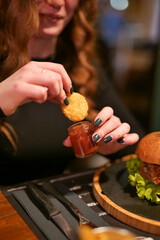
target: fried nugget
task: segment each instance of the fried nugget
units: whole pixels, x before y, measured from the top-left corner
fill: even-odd
[[[83,121],[81,120],[85,119],[88,114],[88,104],[84,96],[76,92],[74,92],[71,94],[67,93],[67,97],[69,101],[69,105],[67,106],[65,105],[61,105],[61,107],[62,111],[67,118],[74,122]]]

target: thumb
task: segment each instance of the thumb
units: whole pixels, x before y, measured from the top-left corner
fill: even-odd
[[[70,136],[69,136],[64,140],[63,145],[67,147],[71,147],[72,145],[70,138]]]

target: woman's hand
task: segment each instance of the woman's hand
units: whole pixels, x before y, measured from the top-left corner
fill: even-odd
[[[122,123],[119,118],[114,115],[113,110],[113,109],[109,107],[105,107],[99,112],[94,121],[94,124],[96,128],[95,131],[93,135],[93,140],[98,143],[99,147],[99,153],[106,155],[111,154],[120,150],[124,148],[128,145],[131,145],[136,143],[139,139],[139,138],[138,134],[134,133],[129,133],[130,131],[130,125],[127,123]]]
[[[134,133],[129,133],[130,131],[130,125],[127,123],[121,123],[120,119],[114,115],[113,110],[111,107],[105,107],[99,112],[94,121],[94,124],[95,130],[92,136],[94,142],[98,143],[99,147],[98,152],[104,155],[106,155],[114,153],[124,148],[129,145],[135,144],[139,139],[139,138],[138,134]],[[70,137],[69,137],[64,141],[64,145],[70,147],[71,145]]]
[[[64,104],[68,105],[68,100],[67,100],[65,91],[70,93],[72,90],[72,84],[70,79],[67,73],[62,65],[54,63],[42,62],[36,62],[32,61],[27,64],[18,70],[13,74],[9,77],[0,83],[0,107],[6,116],[10,115],[15,112],[18,106],[28,102],[33,101],[40,103],[42,103],[49,100],[55,103]]]

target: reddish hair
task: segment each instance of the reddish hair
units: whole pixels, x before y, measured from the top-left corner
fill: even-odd
[[[58,54],[57,58],[59,62],[60,62],[64,65],[72,80],[75,90],[79,92],[87,98],[90,107],[89,112],[88,118],[90,119],[94,118],[97,113],[94,109],[95,109],[96,105],[93,99],[96,92],[97,86],[97,80],[96,71],[92,63],[92,62],[95,57],[95,30],[94,30],[97,13],[97,0],[80,0],[76,13],[71,21],[66,28],[62,33],[59,38],[58,45]]]
[[[36,6],[34,0],[0,0],[0,39],[0,63],[1,61],[0,72],[1,72],[0,79],[1,81],[10,75],[18,69],[29,61],[28,48],[28,42],[33,35],[34,35],[37,30],[38,24],[38,14]]]
[[[94,110],[95,106],[93,99],[97,87],[96,72],[91,62],[95,55],[94,50],[95,35],[94,28],[97,10],[97,0],[80,0],[74,16],[70,23],[67,26],[59,37],[56,53],[57,53],[56,59],[59,63],[63,64],[71,78],[72,79],[75,90],[86,96],[90,107],[89,118],[93,118],[95,114]],[[1,64],[0,69],[1,77],[0,75],[1,81],[11,74],[30,60],[28,53],[28,41],[37,33],[38,25],[38,13],[36,7],[35,0],[0,0],[0,41],[0,58]]]

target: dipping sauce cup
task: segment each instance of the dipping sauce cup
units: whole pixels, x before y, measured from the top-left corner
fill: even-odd
[[[88,121],[80,121],[82,122],[78,122],[72,125],[68,128],[68,133],[70,137],[73,149],[76,156],[76,157],[80,158],[84,158],[92,155],[97,152],[98,146],[92,139],[93,129],[92,131],[91,123]]]

